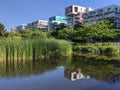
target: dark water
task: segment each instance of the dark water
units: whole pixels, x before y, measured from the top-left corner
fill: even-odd
[[[31,60],[26,60],[12,61],[8,61],[7,63],[4,61],[0,61],[0,90],[120,90],[120,61],[118,59],[114,59],[108,60],[110,58],[103,57],[105,58],[97,57],[98,58],[92,57],[87,57],[87,58],[83,56],[74,56],[76,57],[64,58],[60,59],[42,60],[35,60],[37,61]]]

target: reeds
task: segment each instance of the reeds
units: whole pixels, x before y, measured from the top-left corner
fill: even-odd
[[[53,38],[43,38],[39,39],[41,38],[35,39],[36,38],[32,39],[18,39],[20,40],[2,39],[0,41],[0,59],[3,60],[12,60],[27,59],[34,59],[34,60],[43,58],[56,57],[63,56],[67,56],[71,54],[72,52],[72,47],[71,43],[63,40],[57,40]]]

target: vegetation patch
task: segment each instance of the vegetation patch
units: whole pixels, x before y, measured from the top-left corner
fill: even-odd
[[[111,44],[109,43],[110,44],[104,43],[105,44],[101,43],[102,44],[98,43],[100,44],[96,43],[94,44],[83,44],[85,45],[81,44],[77,45],[73,45],[73,51],[80,53],[86,53],[99,54],[111,55],[115,55],[120,53],[120,46],[112,45],[112,42]]]

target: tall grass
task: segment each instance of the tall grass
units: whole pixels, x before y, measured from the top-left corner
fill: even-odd
[[[16,60],[23,59],[35,59],[33,60],[44,58],[54,57],[63,56],[67,56],[71,54],[72,52],[72,47],[71,43],[68,42],[63,40],[57,40],[53,38],[40,38],[42,39],[38,38],[39,39],[33,38],[35,39],[16,39],[18,40],[14,39],[1,39],[0,42],[0,59],[3,60],[14,60],[18,59]]]

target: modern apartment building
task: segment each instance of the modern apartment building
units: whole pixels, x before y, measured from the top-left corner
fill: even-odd
[[[90,11],[94,10],[93,9],[89,7],[89,8],[76,5],[71,5],[73,6],[66,7],[65,10],[65,14],[67,18],[67,21],[68,25],[72,27],[79,22],[79,23],[83,23],[83,13]]]
[[[44,20],[39,20],[26,24],[20,25],[16,27],[17,31],[22,30],[28,29],[35,28],[42,30],[47,30],[48,28],[48,21]]]
[[[67,25],[67,22],[65,17],[61,16],[54,16],[49,18],[48,26],[48,30],[50,30],[54,29],[59,28],[60,24],[63,23],[66,25]]]
[[[111,18],[112,19],[114,24],[116,28],[120,28],[120,6],[116,5],[112,5],[108,6],[94,10],[89,12],[85,12],[83,15],[84,23],[91,22],[99,22],[97,21],[105,19],[109,18],[110,19]]]
[[[16,26],[16,30],[18,31],[21,30],[25,30],[27,28],[27,24],[24,24]]]

